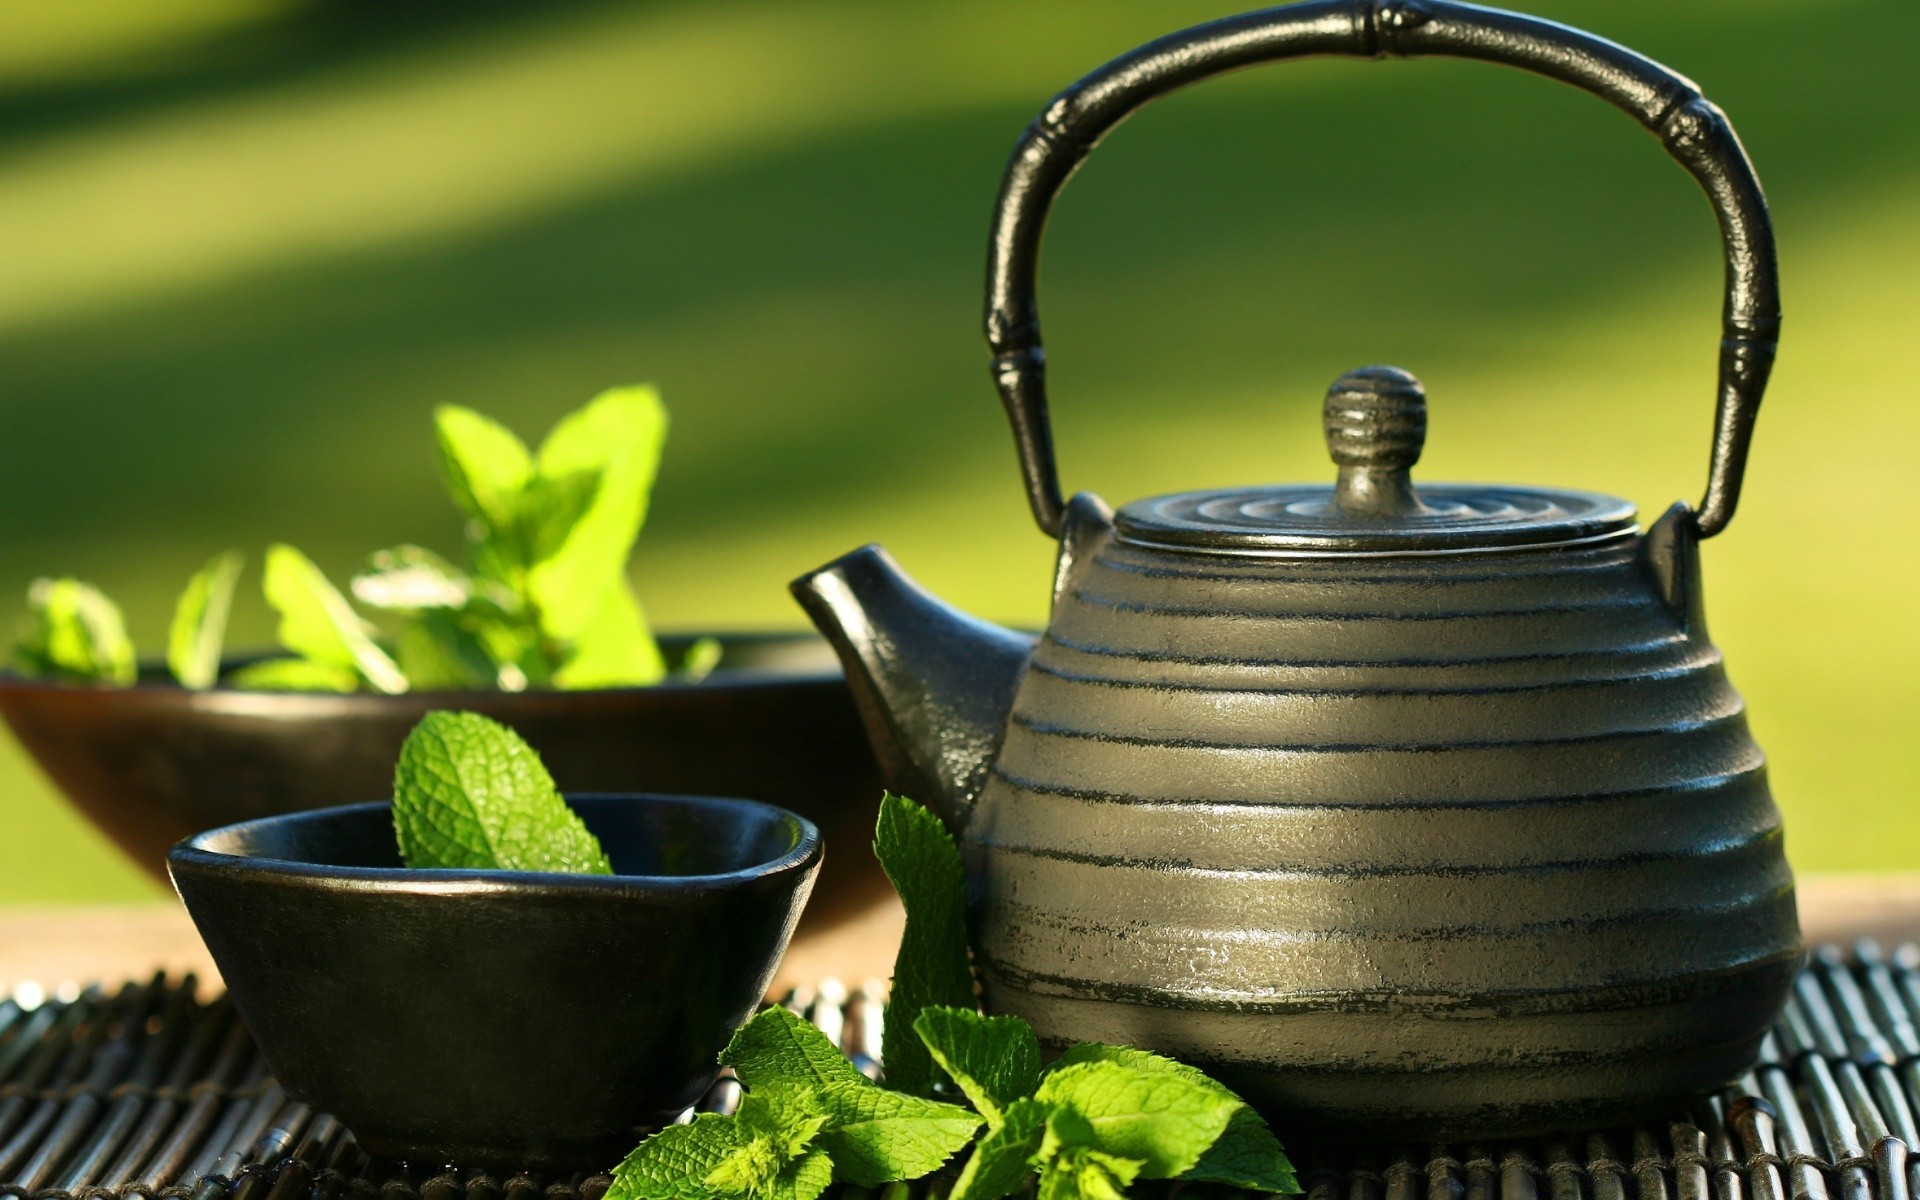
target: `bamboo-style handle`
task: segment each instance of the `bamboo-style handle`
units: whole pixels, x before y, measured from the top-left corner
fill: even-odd
[[[1515,66],[1580,87],[1618,106],[1659,136],[1671,155],[1690,171],[1715,207],[1725,248],[1726,276],[1715,432],[1707,487],[1695,517],[1700,537],[1712,536],[1727,525],[1737,504],[1752,431],[1774,358],[1780,318],[1776,259],[1768,210],[1750,161],[1726,118],[1691,82],[1634,52],[1593,35],[1533,17],[1446,0],[1312,0],[1204,24],[1157,40],[1101,67],[1056,97],[1032,123],[1013,153],[1000,193],[990,243],[986,322],[994,375],[1013,429],[1033,514],[1042,531],[1058,538],[1065,513],[1051,436],[1035,285],[1044,223],[1054,198],[1096,143],[1132,112],[1175,89],[1239,68],[1309,56],[1389,57],[1450,56]]]

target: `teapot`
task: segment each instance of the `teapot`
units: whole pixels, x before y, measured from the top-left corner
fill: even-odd
[[[1044,108],[1013,152],[991,229],[986,332],[1036,524],[1059,545],[1050,619],[1038,640],[966,616],[927,594],[872,545],[795,581],[794,594],[839,652],[890,787],[937,810],[963,846],[977,965],[988,1010],[1022,1015],[1051,1047],[1089,1039],[1146,1047],[1207,1068],[1273,1118],[1423,1137],[1505,1136],[1640,1118],[1748,1070],[1804,955],[1767,770],[1704,621],[1698,545],[1730,522],[1778,333],[1777,275],[1768,209],[1748,158],[1722,113],[1685,79],[1615,43],[1537,18],[1440,0],[1313,0],[1203,24],[1144,46],[1087,75]],[[1627,500],[1563,488],[1414,482],[1426,428],[1425,389],[1405,370],[1366,366],[1335,381],[1322,410],[1333,483],[1243,487],[1151,497],[1114,510],[1088,492],[1063,501],[1052,450],[1034,285],[1042,230],[1050,202],[1098,140],[1143,103],[1223,71],[1308,55],[1465,57],[1516,66],[1587,89],[1641,120],[1703,187],[1717,214],[1727,261],[1717,416],[1708,485],[1698,508],[1677,502],[1643,533]]]

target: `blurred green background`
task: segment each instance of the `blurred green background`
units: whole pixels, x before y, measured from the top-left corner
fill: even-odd
[[[530,438],[605,385],[654,379],[676,420],[635,580],[661,628],[799,626],[785,580],[869,539],[954,603],[1011,622],[1043,619],[1051,547],[1031,528],[977,330],[985,225],[1007,149],[1045,97],[1106,58],[1172,28],[1233,11],[1218,0],[706,0],[679,2],[372,0],[0,0],[0,602],[13,614],[32,575],[78,573],[120,599],[144,648],[158,650],[175,590],[215,550],[285,538],[343,577],[367,550],[407,539],[455,551],[459,529],[436,478],[429,408],[454,400],[502,417]],[[1117,501],[1187,487],[1329,477],[1316,419],[1324,385],[1350,366],[1387,360],[1422,374],[1433,406],[1424,476],[1543,482],[1627,494],[1649,515],[1700,490],[1706,461],[1721,275],[1711,213],[1691,182],[1629,118],[1578,92],[1483,64],[1316,62],[1244,74],[1168,99],[1114,135],[1062,198],[1048,245],[1044,297],[1064,479]],[[1920,518],[1920,72],[1920,7],[1907,0],[1535,0],[1532,9],[1620,39],[1690,74],[1734,117],[1774,201],[1789,317],[1738,520],[1705,550],[1713,628],[1769,754],[1799,868],[1917,866]],[[0,746],[0,901],[118,899],[158,895],[65,808],[9,740]],[[234,640],[261,643],[271,627],[250,570]]]

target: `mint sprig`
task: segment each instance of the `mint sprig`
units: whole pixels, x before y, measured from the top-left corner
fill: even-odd
[[[709,1200],[730,1197],[813,1199],[833,1180],[870,1188],[930,1174],[971,1141],[983,1121],[965,1108],[882,1088],[862,1075],[820,1031],[792,1012],[776,1007],[763,1011],[739,1030],[719,1059],[733,1069],[747,1091],[733,1117],[706,1114],[647,1138],[615,1169],[606,1200]]]
[[[897,1087],[903,1061],[913,1090],[892,1091],[869,1082],[816,1028],[784,1009],[768,1009],[741,1028],[721,1057],[748,1090],[735,1117],[705,1115],[647,1138],[616,1170],[606,1200],[712,1200],[813,1199],[833,1179],[870,1188],[931,1174],[971,1141],[974,1147],[954,1179],[947,1200],[998,1200],[1017,1195],[1047,1200],[1122,1200],[1138,1180],[1220,1183],[1252,1191],[1295,1194],[1300,1190],[1288,1157],[1258,1114],[1233,1092],[1196,1068],[1140,1049],[1091,1043],[1072,1045],[1047,1069],[1033,1028],[1017,1016],[985,1016],[976,1006],[964,923],[965,879],[957,846],[937,817],[908,799],[885,796],[874,847],[907,908],[908,923],[896,969],[885,1032],[886,1082]],[[938,1093],[950,1083],[975,1112],[921,1093]],[[910,1041],[919,1057],[897,1049]]]
[[[566,803],[534,750],[510,728],[474,713],[433,711],[418,723],[403,745],[394,775],[393,821],[403,861],[413,868],[457,868],[611,874],[613,870],[599,842]]]

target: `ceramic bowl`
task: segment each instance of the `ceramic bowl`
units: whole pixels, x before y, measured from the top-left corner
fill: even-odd
[[[823,854],[820,833],[811,822],[770,804],[708,797],[633,795],[569,797],[620,873],[612,876],[404,868],[398,859],[389,804],[366,804],[260,819],[205,833],[178,844],[168,856],[172,878],[274,1075],[295,1098],[340,1117],[368,1152],[414,1164],[605,1170],[650,1130],[674,1119],[713,1083],[716,1054],[762,999],[809,893]]]
[[[29,681],[0,673],[0,711],[28,750],[69,799],[142,867],[163,880],[168,847],[199,831],[274,814],[381,799],[390,795],[393,766],[408,730],[431,708],[474,710],[514,727],[538,750],[563,792],[654,792],[749,796],[790,809],[817,824],[834,844],[859,847],[871,840],[881,785],[866,738],[834,655],[815,634],[724,635],[721,666],[700,683],[670,682],[655,687],[563,692],[484,692],[332,695],[179,689],[160,673],[136,688],[104,689]],[[807,929],[825,928],[890,892],[871,854],[846,853],[825,873],[809,911]],[[670,662],[694,639],[684,635],[661,637]]]

